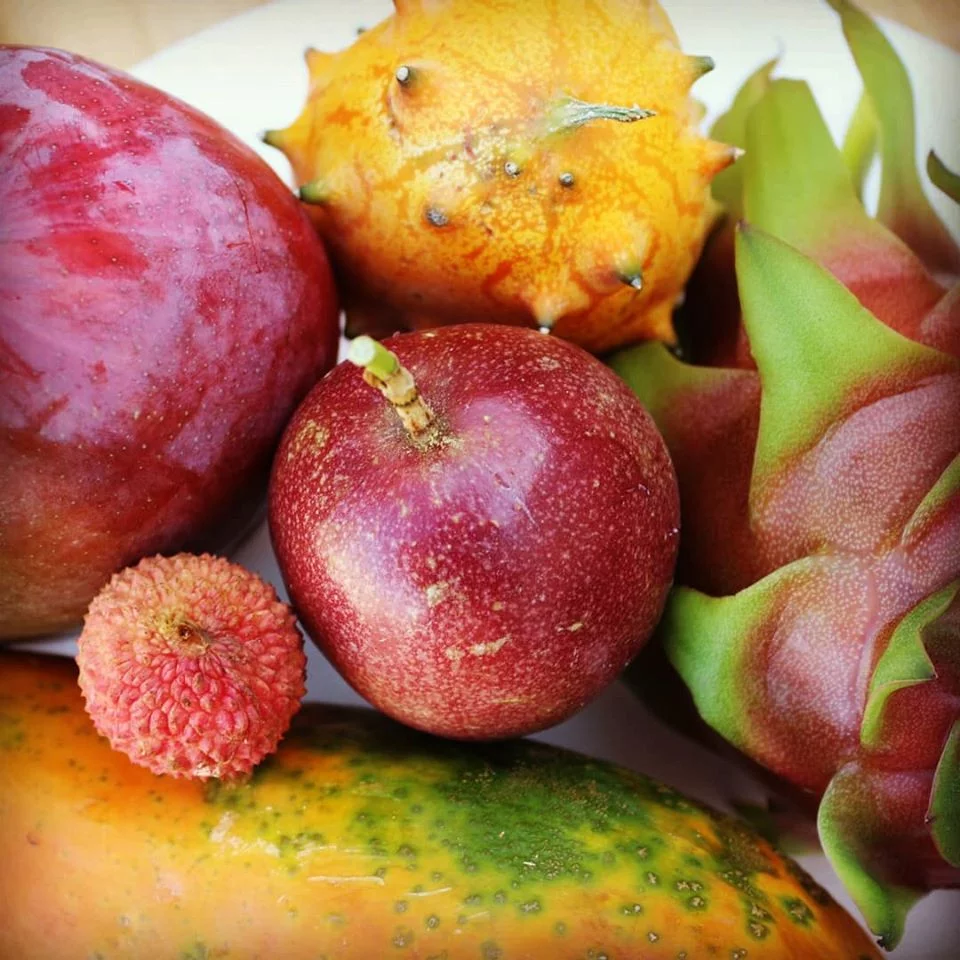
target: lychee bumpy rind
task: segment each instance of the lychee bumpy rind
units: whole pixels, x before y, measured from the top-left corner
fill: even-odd
[[[79,683],[96,730],[108,739],[112,747],[153,772],[177,777],[231,779],[241,777],[276,749],[304,695],[306,662],[303,641],[290,608],[279,600],[273,587],[242,567],[214,556],[181,554],[173,557],[151,557],[115,575],[90,605],[78,644]]]

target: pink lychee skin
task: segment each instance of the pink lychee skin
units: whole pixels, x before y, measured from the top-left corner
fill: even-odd
[[[276,748],[304,697],[306,661],[302,638],[290,608],[279,600],[273,587],[242,567],[214,556],[181,554],[173,557],[152,557],[118,573],[91,603],[78,644],[79,683],[96,730],[135,763],[159,774],[198,779],[243,777]]]
[[[472,324],[398,336],[385,341],[414,376],[423,396],[445,426],[442,441],[423,450],[411,443],[395,413],[355,366],[342,363],[314,388],[289,424],[274,462],[269,503],[271,534],[281,571],[304,628],[354,688],[385,713],[412,726],[455,739],[489,739],[533,733],[570,717],[609,684],[640,649],[658,620],[671,582],[678,544],[679,504],[673,465],[649,415],[621,380],[581,349],[533,330]]]

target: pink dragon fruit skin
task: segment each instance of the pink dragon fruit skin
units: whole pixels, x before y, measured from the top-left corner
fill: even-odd
[[[831,0],[842,16],[843,26],[867,90],[856,116],[868,130],[850,134],[841,158],[806,85],[770,80],[776,61],[766,63],[746,81],[730,110],[715,123],[710,135],[746,149],[746,157],[716,177],[712,192],[727,211],[709,240],[687,290],[687,302],[678,322],[687,328],[687,354],[696,363],[754,368],[742,327],[733,269],[733,231],[740,218],[771,232],[821,263],[883,322],[910,337],[960,355],[960,299],[955,286],[960,270],[960,253],[926,198],[914,163],[915,125],[910,79],[896,53],[871,20],[849,3]],[[883,174],[877,219],[869,217],[857,193],[879,136]],[[932,153],[928,166],[932,178],[944,192],[957,197],[958,184]]]
[[[825,852],[884,946],[897,944],[908,907],[929,888],[960,885],[960,285],[960,253],[924,197],[913,162],[912,104],[904,68],[872,22],[849,4],[836,2],[880,125],[884,180],[877,220],[867,216],[853,180],[805,84],[769,79],[770,64],[753,77],[726,123],[742,122],[746,156],[716,188],[747,223],[727,236],[734,253],[743,336],[727,357],[742,369],[692,366],[652,343],[623,352],[611,361],[653,413],[672,453],[680,482],[684,526],[678,582],[659,630],[667,655],[690,690],[701,718],[748,756],[819,802],[817,827]],[[931,178],[956,200],[957,179],[933,157]]]

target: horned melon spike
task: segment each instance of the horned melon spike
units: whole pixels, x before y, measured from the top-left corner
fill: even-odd
[[[566,306],[562,298],[553,293],[545,292],[536,294],[531,300],[529,306],[539,330],[543,333],[551,333],[559,316],[563,315]]]
[[[309,46],[305,51],[304,56],[308,71],[309,79],[309,95],[313,95],[319,89],[325,85],[328,80],[332,65],[336,59],[336,55],[318,50]]]
[[[701,174],[706,180],[710,180],[716,175],[730,166],[744,155],[744,150],[739,147],[712,140],[707,139],[703,141],[703,152],[700,167]]]
[[[315,205],[322,205],[327,203],[330,198],[330,192],[328,183],[322,179],[318,179],[302,185],[299,189],[299,196],[302,201],[308,204]]]
[[[312,47],[307,47],[304,53],[304,58],[309,72],[312,76],[325,71],[335,58],[334,54],[324,52]]]
[[[272,129],[264,131],[261,135],[261,139],[265,144],[285,152],[289,137],[289,128],[282,128],[280,129]]]
[[[647,246],[646,240],[638,236],[629,248],[623,250],[614,256],[612,267],[613,273],[622,284],[638,292],[644,289],[643,259]]]
[[[715,67],[715,62],[710,56],[691,56],[687,58],[692,68],[695,82],[712,71]]]
[[[588,305],[588,301],[583,291],[576,284],[568,273],[562,273],[555,276],[550,286],[541,288],[524,300],[532,315],[536,325],[543,333],[551,332],[561,318],[578,311]]]

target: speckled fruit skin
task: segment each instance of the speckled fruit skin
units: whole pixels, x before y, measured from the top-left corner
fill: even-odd
[[[229,133],[196,110],[123,74],[62,51],[0,46],[0,530],[0,639],[44,634],[77,624],[90,600],[113,572],[150,553],[218,547],[245,526],[264,491],[271,452],[291,411],[336,357],[337,305],[325,253],[297,203],[267,165]]]
[[[172,557],[151,557],[113,576],[90,605],[78,643],[77,658],[80,687],[95,728],[131,760],[155,773],[178,777],[234,779],[248,774],[258,762],[275,750],[306,692],[303,640],[289,606],[280,602],[274,588],[254,573],[218,557],[182,554]]]
[[[879,956],[861,928],[796,866],[735,820],[720,816],[641,775],[529,740],[494,746],[456,745],[412,732],[372,712],[308,704],[280,748],[243,786],[224,787],[156,778],[109,749],[84,716],[73,664],[65,658],[0,653],[0,822],[0,955],[21,959],[141,957],[170,960],[205,957],[364,960],[389,957],[458,960],[541,960],[548,956],[627,960],[717,957],[751,960],[870,960]]]
[[[285,152],[339,270],[350,330],[373,333],[474,321],[546,326],[595,352],[644,338],[673,339],[671,315],[716,210],[707,185],[737,154],[729,146],[707,140],[697,131],[700,109],[688,93],[693,82],[712,66],[707,58],[684,55],[664,11],[653,0],[442,0],[398,1],[396,14],[360,36],[350,48],[336,55],[308,50],[309,92],[303,111],[290,128],[269,132],[267,141]],[[586,104],[652,110],[657,115],[632,122],[562,115],[573,100]],[[642,276],[642,291],[630,285]]]
[[[378,708],[410,725],[443,735],[466,738],[504,737],[541,729],[567,718],[613,680],[644,643],[660,614],[672,578],[678,539],[679,511],[674,469],[652,421],[624,384],[591,355],[559,339],[521,328],[478,324],[400,335],[385,341],[411,373],[444,427],[438,439],[423,447],[411,441],[393,410],[352,365],[342,363],[311,392],[286,429],[271,477],[269,516],[274,549],[292,601],[307,631],[350,683]]]

